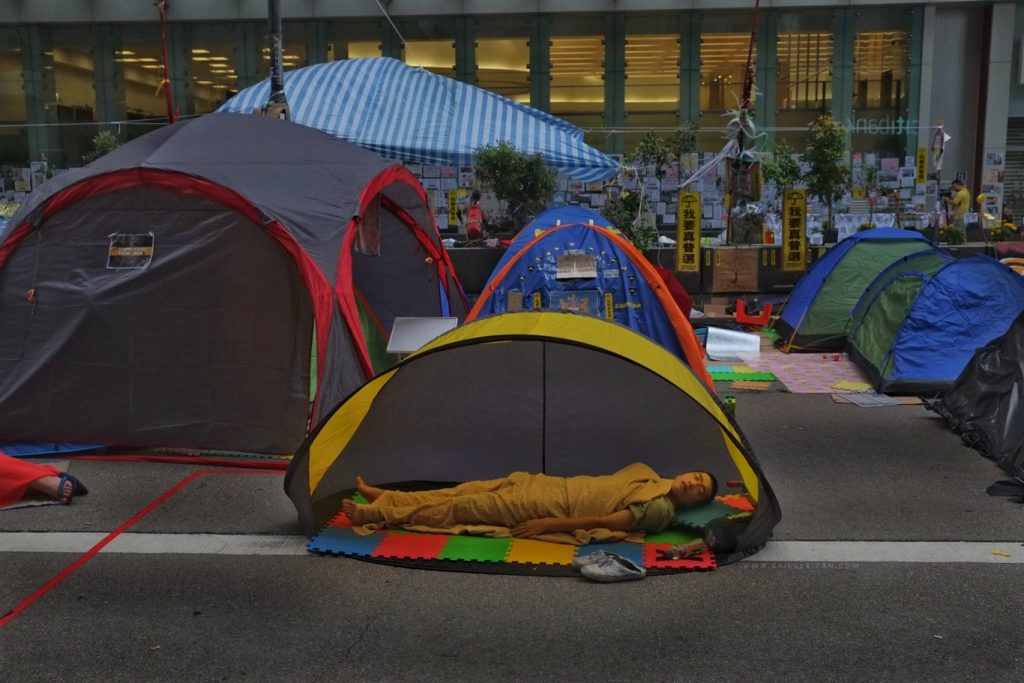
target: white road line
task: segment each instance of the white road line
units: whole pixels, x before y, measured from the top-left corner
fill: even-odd
[[[1024,564],[1024,542],[935,542],[837,541],[779,541],[769,543],[768,547],[743,561],[761,563],[905,563],[910,562]],[[105,554],[187,554],[218,555],[305,555],[307,540],[301,536],[212,534],[168,534],[124,533],[100,551]],[[105,537],[103,532],[0,532],[0,552],[84,553]]]
[[[910,541],[906,542],[888,541],[781,541],[769,543],[762,551],[744,560],[758,562],[799,562],[803,563],[826,562],[877,562],[982,563],[1017,564],[1024,563],[1024,545],[1020,542],[954,542]]]
[[[221,555],[307,555],[305,536],[291,536],[215,534],[163,534],[123,533],[101,550],[101,554],[198,554]],[[0,533],[0,552],[53,552],[84,553],[105,537],[105,533],[83,532],[36,532],[14,533]]]

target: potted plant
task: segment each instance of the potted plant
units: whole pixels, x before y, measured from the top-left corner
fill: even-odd
[[[482,188],[493,192],[498,202],[498,210],[494,218],[497,231],[514,232],[526,224],[530,218],[543,210],[556,188],[556,175],[546,164],[542,154],[528,155],[507,142],[502,141],[493,146],[487,146],[479,149],[472,155],[477,178]]]
[[[86,153],[82,155],[83,161],[89,163],[103,156],[117,148],[121,143],[115,134],[110,131],[100,131],[91,139],[90,148]]]
[[[965,243],[966,238],[963,230],[953,225],[948,225],[939,230],[939,241],[951,245],[960,245]]]

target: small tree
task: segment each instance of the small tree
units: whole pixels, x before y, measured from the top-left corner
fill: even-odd
[[[115,134],[110,131],[100,131],[91,139],[90,148],[82,157],[84,162],[89,163],[102,156],[103,156],[117,148],[121,143]]]
[[[609,220],[639,249],[650,247],[657,239],[658,233],[653,223],[653,218],[649,210],[643,188],[636,191],[623,191],[616,196],[612,196],[606,200],[605,206],[601,208],[601,213]]]
[[[503,140],[496,145],[480,148],[474,153],[473,158],[477,179],[484,189],[492,191],[499,203],[498,215],[494,218],[498,228],[503,231],[516,230],[526,224],[529,218],[543,210],[556,188],[556,175],[547,165],[543,156],[539,154],[529,155]]]
[[[834,202],[840,199],[847,190],[850,182],[849,170],[843,163],[845,148],[845,130],[839,121],[827,115],[822,115],[813,121],[804,159],[809,164],[809,169],[803,178],[809,192],[819,197],[827,205],[828,221],[828,230],[834,234],[833,213]]]
[[[646,133],[626,160],[627,164],[626,172],[636,174],[638,187],[636,192],[624,191],[617,195],[610,196],[602,210],[603,214],[617,226],[636,247],[641,249],[649,247],[656,242],[658,235],[654,215],[647,203],[646,188],[649,177],[648,170],[653,168],[653,176],[660,181],[666,174],[670,165],[680,160],[683,155],[697,150],[698,127],[690,122],[686,122],[666,137],[651,131]]]
[[[880,186],[877,169],[873,166],[865,166],[862,170],[862,184],[868,201],[869,211],[869,222],[874,227],[873,216],[877,199],[877,192]]]
[[[795,151],[784,141],[776,140],[770,146],[771,159],[763,159],[761,165],[761,172],[764,180],[774,182],[777,189],[777,198],[781,198],[786,189],[794,187],[800,179],[800,167],[798,163],[793,157]]]

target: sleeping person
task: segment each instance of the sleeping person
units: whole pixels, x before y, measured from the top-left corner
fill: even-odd
[[[422,531],[477,534],[523,538],[542,537],[546,540],[580,544],[595,540],[619,539],[641,532],[658,533],[669,525],[677,510],[710,502],[717,492],[717,480],[705,470],[688,472],[671,479],[663,479],[646,464],[634,463],[610,475],[564,477],[516,472],[499,479],[466,482],[450,488],[412,492],[388,490],[366,484],[361,477],[357,477],[357,489],[369,503],[358,504],[351,500],[342,501],[342,510],[355,526],[367,528],[396,527]]]

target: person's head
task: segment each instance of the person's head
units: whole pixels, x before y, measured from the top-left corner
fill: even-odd
[[[964,180],[957,178],[952,181],[952,188],[958,191],[964,188]]]
[[[481,198],[481,194],[478,190],[474,190],[471,195],[471,200],[475,202],[479,202]]]
[[[677,508],[686,508],[698,506],[711,501],[717,492],[718,484],[716,479],[711,473],[704,471],[694,471],[679,475],[673,481],[668,496]]]

